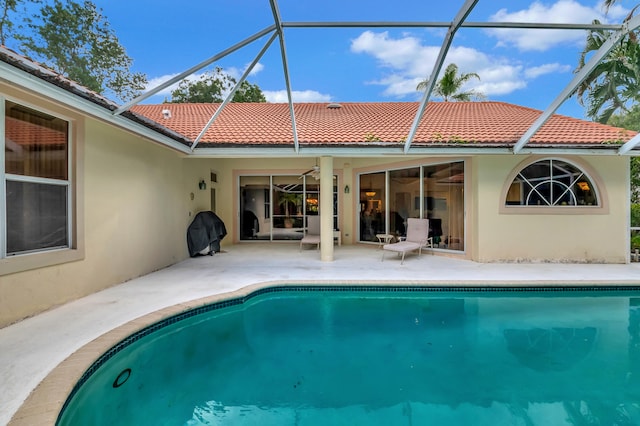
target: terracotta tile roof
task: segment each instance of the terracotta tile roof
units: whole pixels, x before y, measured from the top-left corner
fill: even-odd
[[[411,128],[418,106],[416,102],[388,102],[382,103],[341,103],[339,108],[329,108],[329,103],[300,103],[294,105],[299,144],[304,145],[398,146],[403,144]],[[541,111],[502,102],[429,102],[412,143],[413,146],[513,146],[541,113]],[[288,104],[258,103],[229,103],[199,143],[199,147],[243,146],[250,145],[292,145],[294,140]],[[197,137],[220,104],[161,104],[157,105],[138,105],[122,113],[123,117],[187,145]],[[580,147],[613,147],[632,138],[635,132],[555,114],[532,138],[528,145]],[[111,111],[118,109],[116,104],[27,58],[0,45],[0,61],[8,64]],[[162,109],[171,110],[171,118],[163,119]]]
[[[41,126],[11,117],[5,117],[5,137],[8,142],[8,146],[7,150],[12,151],[18,147],[31,150],[36,149],[53,149],[66,146],[67,142],[67,135],[66,130],[58,130],[47,127]]]
[[[417,102],[385,102],[381,103],[340,103],[339,107],[326,103],[299,103],[294,105],[299,145],[394,145],[403,144],[411,128],[418,106]],[[502,102],[429,102],[413,141],[412,146],[435,145],[470,145],[513,146],[541,113],[541,111]],[[223,110],[201,140],[198,147],[237,145],[289,145],[294,142],[288,104],[260,103],[229,103]],[[635,132],[555,114],[531,139],[530,145],[600,146],[614,142],[625,142],[634,136]],[[195,139],[219,106],[219,104],[161,104],[157,105],[138,105],[132,108],[133,112],[147,117],[191,139]],[[163,118],[162,109],[171,111],[171,118]]]

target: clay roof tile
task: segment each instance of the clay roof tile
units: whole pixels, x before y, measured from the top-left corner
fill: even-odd
[[[294,105],[299,144],[369,144],[373,142],[387,144],[403,143],[407,138],[417,112],[418,102],[352,103],[337,104],[321,103],[298,103]],[[413,140],[413,145],[448,145],[455,144],[514,145],[541,114],[538,110],[501,102],[432,102],[427,105]],[[201,140],[199,146],[258,144],[293,144],[293,131],[288,104],[268,103],[229,103],[223,110]],[[528,143],[535,145],[598,145],[629,140],[636,132],[560,115],[553,115]],[[132,111],[148,118],[193,140],[197,137],[220,105],[216,104],[161,104],[134,106]],[[163,118],[162,109],[171,110],[171,118]]]

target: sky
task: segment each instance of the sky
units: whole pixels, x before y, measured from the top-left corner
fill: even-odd
[[[294,102],[372,102],[419,101],[422,94],[416,90],[417,83],[429,77],[446,32],[443,28],[373,28],[284,28],[284,44]],[[172,0],[92,0],[101,10],[133,61],[132,71],[146,73],[151,88],[190,68],[243,42],[274,23],[269,0],[191,0],[179,2]],[[478,73],[480,80],[472,79],[466,87],[484,93],[486,100],[507,102],[542,110],[546,109],[572,79],[585,42],[586,32],[581,30],[523,30],[462,28],[456,33],[442,69],[454,62],[463,73]],[[450,22],[463,4],[464,0],[278,0],[277,5],[283,22]],[[574,0],[526,1],[521,0],[479,0],[466,22],[489,21],[568,23],[589,23],[597,19],[604,23],[620,23],[635,4],[635,0],[620,0],[606,15],[600,1]],[[276,39],[252,70],[247,81],[259,86],[269,102],[286,102],[286,87],[279,39]],[[230,53],[194,75],[216,66],[238,79],[269,40],[264,36]],[[561,106],[558,113],[585,119],[584,109],[574,96]],[[142,103],[160,103],[169,98],[171,89],[167,89],[147,99]]]

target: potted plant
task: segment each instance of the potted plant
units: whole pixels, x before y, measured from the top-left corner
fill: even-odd
[[[294,220],[295,219],[291,218],[289,205],[290,203],[294,206],[296,206],[298,201],[298,194],[293,193],[289,192],[283,192],[280,196],[279,200],[279,204],[284,206],[285,216],[284,224],[286,228],[292,228]]]

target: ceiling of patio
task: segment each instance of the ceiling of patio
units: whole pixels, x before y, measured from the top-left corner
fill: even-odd
[[[119,115],[145,100],[191,75],[219,61],[227,56],[256,42],[267,40],[239,80],[238,85],[242,83],[267,51],[275,49],[279,52],[294,136],[293,149],[297,155],[300,150],[297,135],[296,116],[292,98],[293,89],[289,63],[291,59],[288,51],[291,40],[295,40],[295,29],[314,28],[329,31],[341,28],[375,28],[379,29],[406,28],[428,28],[439,29],[442,33],[442,43],[436,60],[429,75],[423,76],[429,81],[404,144],[403,154],[411,154],[413,138],[428,103],[432,98],[433,88],[457,34],[465,29],[483,29],[578,30],[582,31],[597,28],[610,31],[610,37],[598,51],[590,55],[586,64],[551,101],[539,117],[521,136],[518,142],[512,148],[513,153],[518,153],[525,147],[532,137],[575,91],[578,86],[624,36],[640,27],[640,16],[635,16],[622,24],[595,25],[591,23],[515,22],[473,21],[473,10],[481,0],[458,0],[459,7],[455,15],[439,21],[422,20],[418,21],[322,21],[306,20],[290,21],[282,14],[278,0],[265,0],[264,14],[268,23],[266,27],[258,30],[250,36],[233,44],[163,83],[149,90],[138,97],[116,109],[113,115]],[[618,154],[629,154],[640,142],[640,134],[620,146]],[[233,96],[235,87],[203,129],[201,135],[215,122],[216,117]],[[191,147],[192,152],[196,150],[200,136],[192,140]],[[304,9],[293,7],[292,16]],[[313,45],[306,48],[313,49]]]

